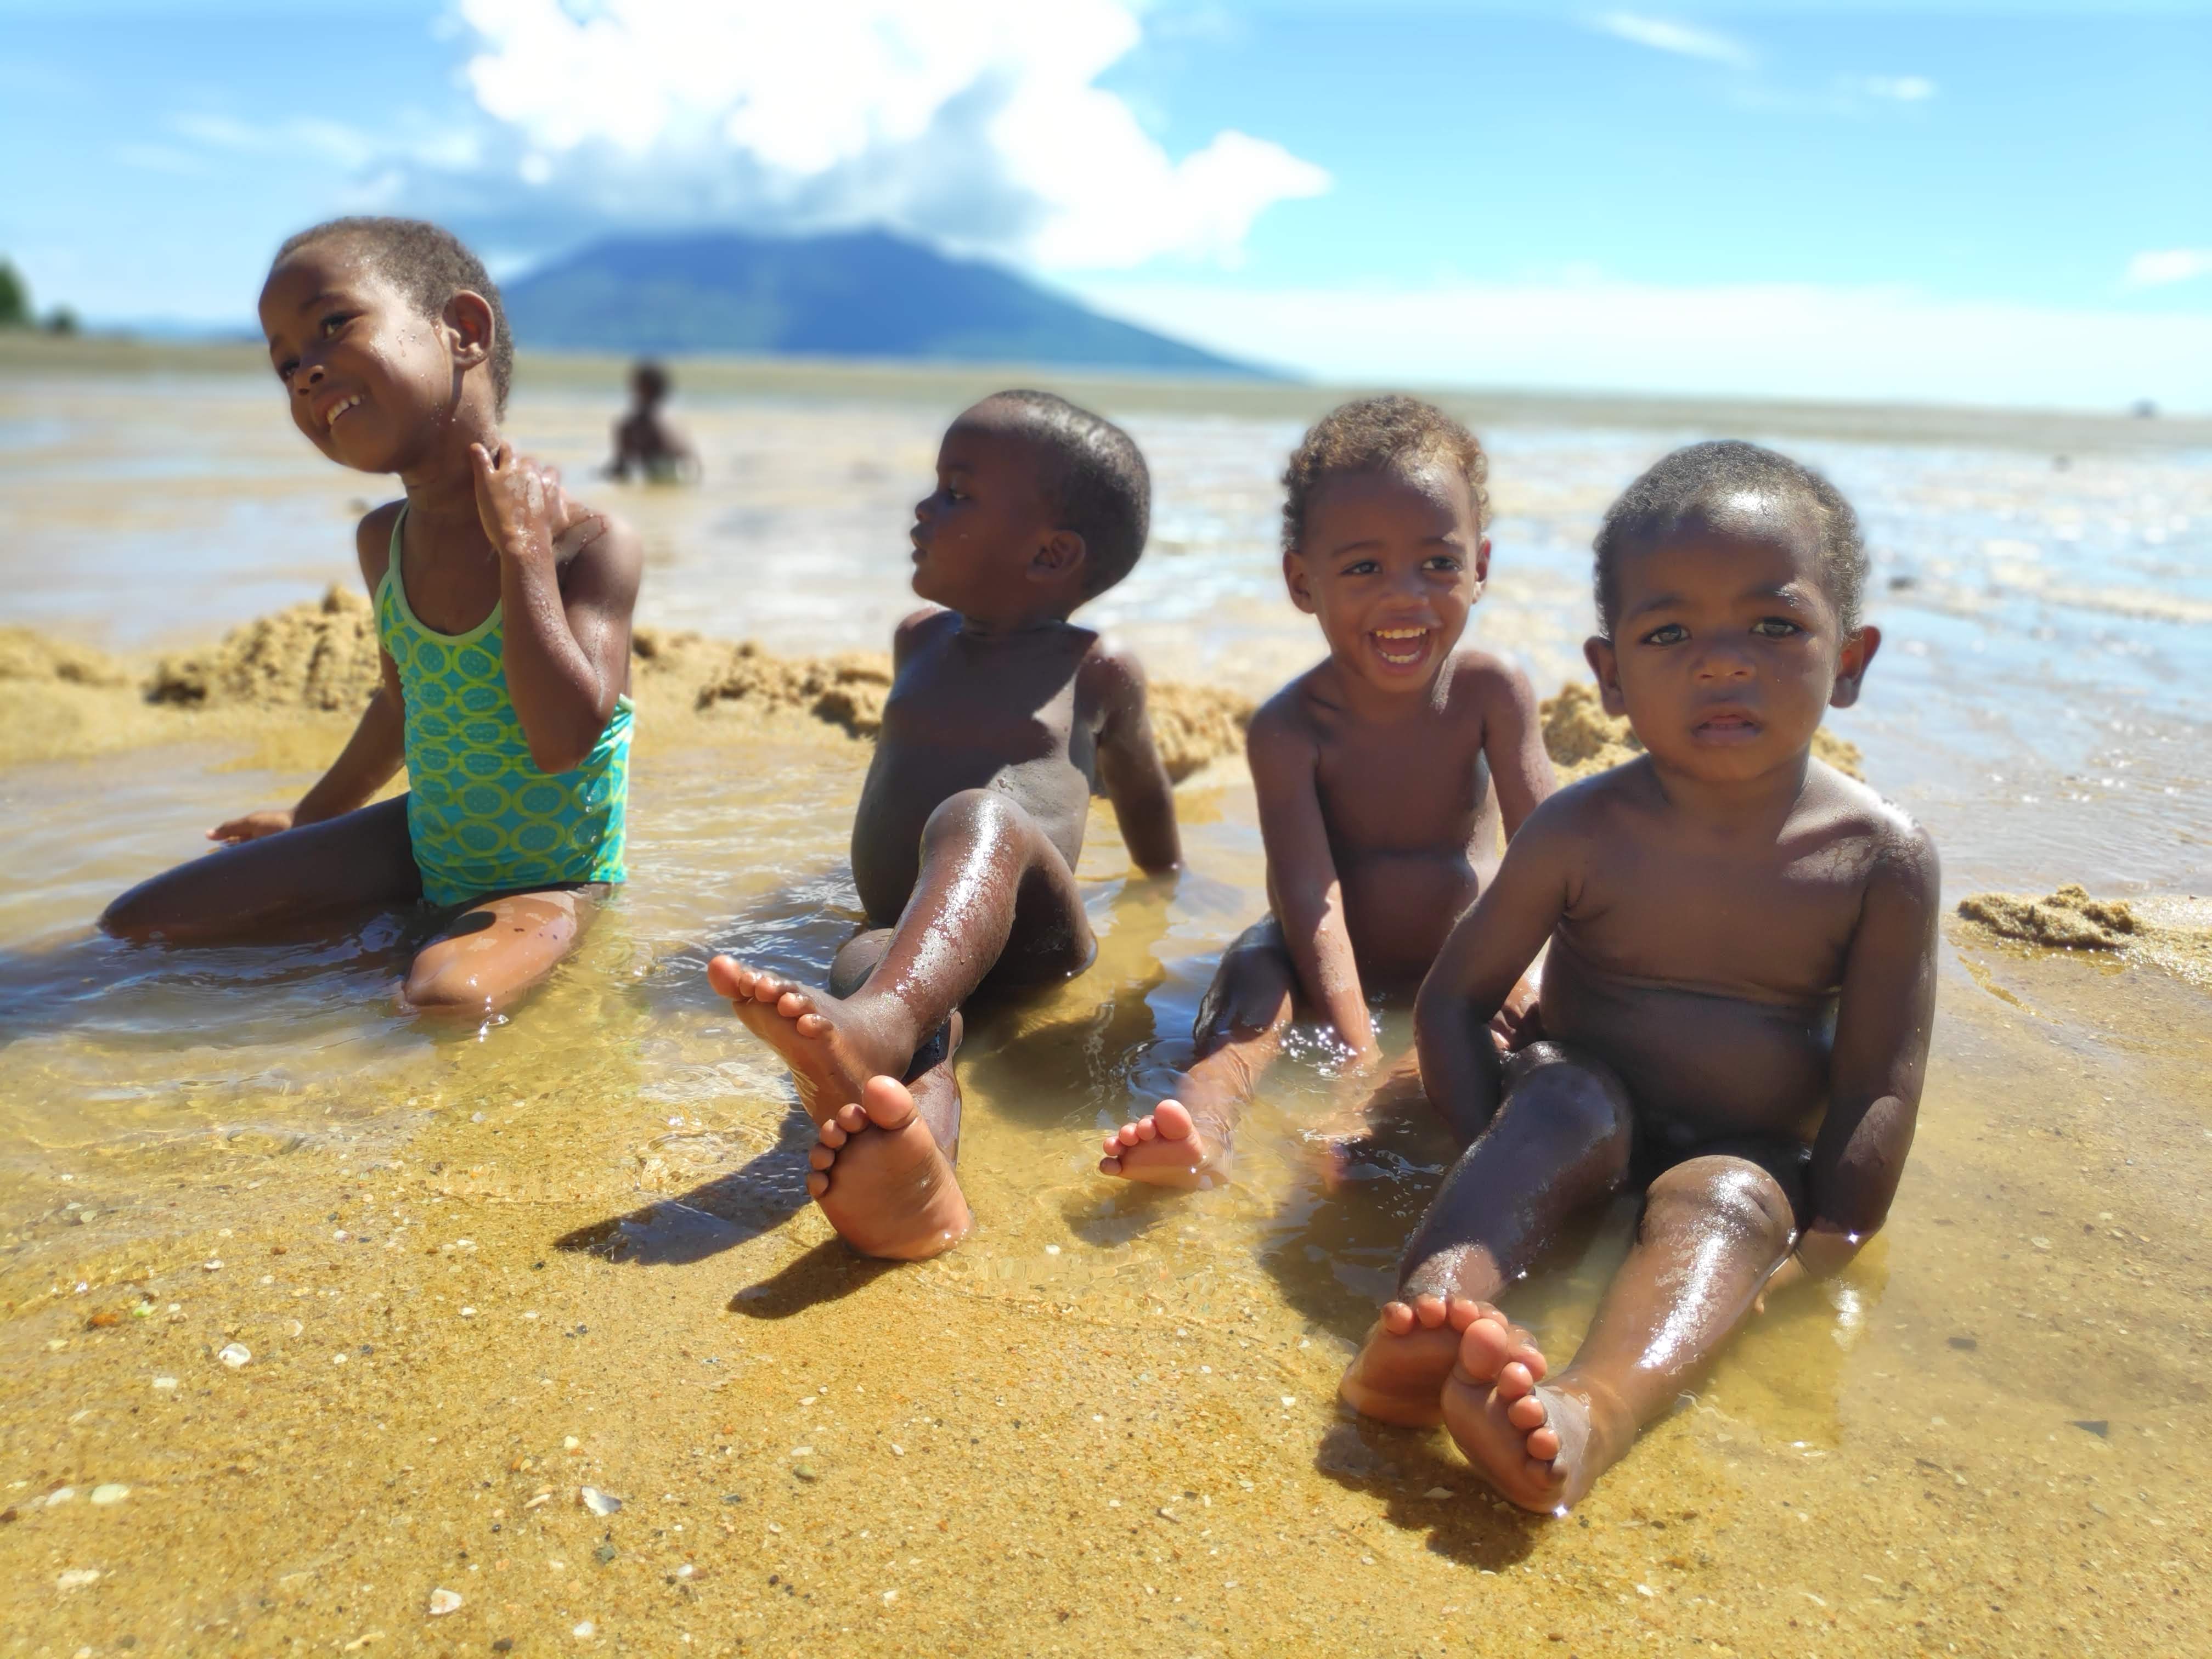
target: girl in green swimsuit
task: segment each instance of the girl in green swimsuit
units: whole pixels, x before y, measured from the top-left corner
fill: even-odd
[[[227,848],[141,884],[108,907],[101,926],[121,937],[200,943],[239,938],[306,912],[423,901],[453,913],[413,961],[403,992],[410,1006],[489,1018],[509,1006],[571,951],[605,884],[622,880],[631,709],[627,694],[631,618],[642,563],[637,538],[618,521],[580,507],[550,472],[516,455],[499,434],[513,357],[496,289],[476,257],[448,233],[417,221],[346,218],[301,233],[282,247],[260,297],[261,321],[296,425],[330,459],[362,471],[398,474],[407,493],[361,520],[356,549],[375,606],[384,679],[338,759],[291,811],[254,811],[209,832]],[[365,805],[404,763],[410,787],[406,796]]]

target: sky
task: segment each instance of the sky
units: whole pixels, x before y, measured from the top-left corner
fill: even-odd
[[[2212,411],[2212,0],[1913,6],[1890,0],[1701,7],[1315,0],[470,0],[0,1],[0,243],[43,305],[66,303],[91,322],[246,330],[269,252],[288,232],[339,211],[408,212],[452,223],[506,276],[606,234],[723,226],[791,233],[875,224],[1010,265],[1114,313],[1237,356],[1338,382],[1938,401]]]

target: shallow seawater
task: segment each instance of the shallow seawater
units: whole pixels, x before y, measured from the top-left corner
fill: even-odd
[[[384,916],[248,949],[181,952],[99,941],[88,922],[118,889],[193,850],[206,823],[303,787],[214,743],[0,772],[12,852],[0,888],[0,1571],[21,1589],[0,1620],[10,1651],[273,1651],[290,1644],[936,1652],[1937,1651],[2185,1650],[2202,1626],[2212,1220],[2203,1191],[2212,1020],[2202,988],[2111,964],[1950,942],[1922,1134],[1891,1227],[1847,1276],[1778,1304],[1568,1523],[1537,1523],[1492,1505],[1445,1440],[1344,1419],[1331,1395],[1449,1151],[1411,1101],[1343,1160],[1322,1143],[1371,1088],[1306,1042],[1279,1064],[1243,1138],[1243,1182],[1182,1200],[1121,1189],[1093,1171],[1097,1134],[1163,1088],[1219,950],[1265,903],[1250,788],[1229,766],[1179,792],[1189,871],[1170,881],[1134,876],[1102,811],[1079,872],[1101,949],[1088,974],[971,1026],[961,1169],[980,1231],[939,1262],[890,1270],[852,1259],[804,1199],[807,1127],[780,1073],[703,984],[705,957],[725,947],[817,979],[857,918],[843,849],[866,752],[841,740],[701,729],[642,738],[634,780],[632,879],[574,960],[510,1024],[433,1031],[392,1007],[408,923]],[[1863,709],[1838,717],[1876,781],[1931,823],[1954,886],[2212,890],[2203,724],[2183,688],[2203,673],[2212,495],[2201,459],[1805,446],[1863,508],[1878,554],[1872,612],[1889,635]],[[345,575],[345,477],[300,453],[263,389],[127,387],[85,381],[45,397],[36,422],[0,386],[0,501],[15,525],[6,617],[125,646],[191,640]],[[715,481],[702,492],[623,492],[654,541],[646,615],[794,651],[876,643],[902,605],[900,538],[940,411],[732,404],[688,410]],[[1272,515],[1287,427],[1182,416],[1133,422],[1158,479],[1155,553],[1105,611],[1164,673],[1264,687],[1310,658],[1312,636],[1275,591]],[[1663,435],[1493,433],[1498,568],[1478,623],[1547,689],[1572,670],[1587,615],[1582,549],[1609,492],[1668,443]],[[1549,1346],[1570,1352],[1633,1220],[1624,1205],[1565,1242],[1514,1303]],[[605,411],[521,400],[520,431],[580,468]],[[607,1516],[580,1506],[585,1485],[624,1501]]]

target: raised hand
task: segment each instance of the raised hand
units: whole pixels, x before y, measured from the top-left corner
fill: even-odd
[[[550,474],[504,441],[494,452],[480,443],[471,445],[477,502],[483,531],[501,558],[550,555],[556,531],[553,521],[557,502],[564,501],[556,474]]]
[[[235,845],[259,839],[287,830],[293,827],[295,812],[290,809],[265,809],[247,813],[219,824],[205,832],[208,839],[226,845]]]

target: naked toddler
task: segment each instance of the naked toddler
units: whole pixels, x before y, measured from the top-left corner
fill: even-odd
[[[948,1249],[971,1224],[955,1175],[960,1100],[951,1068],[962,1005],[981,987],[1032,987],[1061,981],[1088,966],[1095,945],[1073,878],[1095,784],[1111,801],[1132,860],[1147,873],[1172,870],[1181,859],[1171,786],[1151,733],[1143,672],[1134,658],[1068,617],[1133,569],[1147,535],[1150,481],[1140,453],[1119,428],[1051,394],[1018,391],[995,394],[962,415],[943,437],[934,492],[917,505],[912,534],[915,592],[933,605],[905,618],[893,636],[894,678],[852,834],[852,866],[869,926],[838,952],[826,994],[718,956],[709,978],[747,1025],[782,1055],[820,1132],[807,1184],[834,1226],[863,1254],[916,1259]]]
[[[1866,559],[1852,509],[1826,481],[1771,451],[1735,442],[1693,445],[1659,461],[1610,508],[1595,544],[1600,633],[1585,647],[1608,712],[1627,715],[1646,754],[1562,791],[1533,813],[1482,898],[1447,943],[1418,998],[1416,1022],[1423,1085],[1442,1109],[1485,1127],[1449,1176],[1407,1250],[1399,1291],[1343,1379],[1342,1396],[1363,1413],[1402,1424],[1443,1424],[1497,1490],[1524,1508],[1555,1512],[1577,1501],[1711,1361],[1768,1291],[1844,1265],[1887,1217],[1912,1138],[1931,1029],[1939,877],[1933,844],[1902,812],[1809,754],[1825,708],[1853,703],[1881,637],[1858,617]],[[1644,1198],[1634,1240],[1571,1364],[1553,1378],[1539,1348],[1492,1306],[1567,1220],[1626,1187]],[[1486,1025],[1524,968],[1548,941],[1538,1042],[1502,1060]]]

